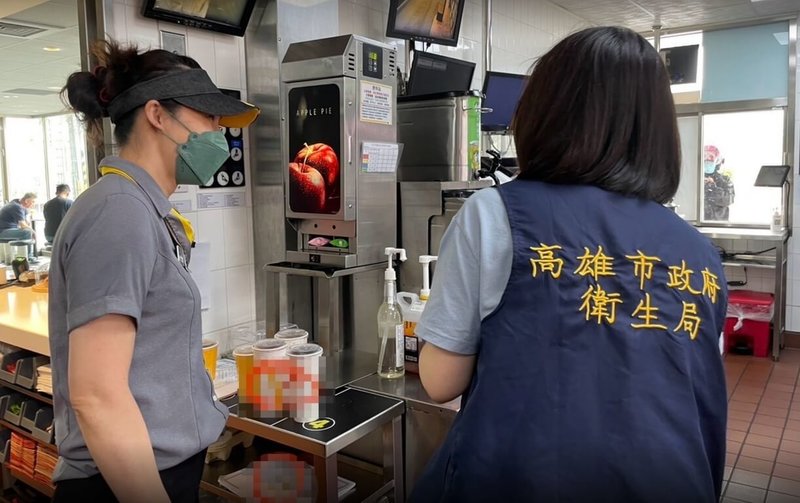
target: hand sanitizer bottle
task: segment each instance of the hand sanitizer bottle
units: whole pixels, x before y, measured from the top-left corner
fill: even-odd
[[[388,257],[388,266],[385,272],[384,300],[379,309],[377,316],[379,345],[378,366],[378,375],[383,378],[397,378],[404,375],[404,327],[400,309],[396,301],[396,275],[392,265],[392,259],[396,253],[401,261],[406,261],[406,253],[404,249],[387,247],[384,251]]]
[[[770,227],[772,232],[777,233],[781,232],[783,225],[782,220],[782,216],[778,208],[774,208],[773,214]]]

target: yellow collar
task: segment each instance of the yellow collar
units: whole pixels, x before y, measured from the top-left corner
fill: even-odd
[[[170,214],[180,222],[184,230],[186,236],[190,244],[193,246],[195,242],[195,234],[191,222],[173,207],[170,211]],[[139,185],[134,178],[124,171],[120,169],[108,166],[101,166],[99,169],[101,175],[114,174],[120,176],[133,183]]]

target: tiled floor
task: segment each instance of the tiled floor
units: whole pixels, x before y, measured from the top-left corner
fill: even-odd
[[[729,400],[728,437],[723,502],[800,503],[800,384],[797,379],[800,372],[800,350],[782,350],[780,362],[774,362],[769,358],[757,358],[727,355],[725,361]]]

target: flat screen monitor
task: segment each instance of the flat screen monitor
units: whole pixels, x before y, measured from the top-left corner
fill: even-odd
[[[187,26],[230,34],[243,37],[255,4],[257,0],[144,0],[143,15],[150,18],[171,22]]]
[[[492,110],[481,115],[481,129],[485,131],[504,132],[510,130],[515,111],[527,81],[527,76],[523,75],[488,71],[485,77],[482,91],[485,97],[482,106],[486,109]]]
[[[390,37],[413,40],[451,46],[457,46],[464,6],[467,0],[390,0],[386,37]]]
[[[475,68],[475,64],[470,62],[425,52],[415,52],[410,73],[406,95],[413,96],[453,92],[465,92],[470,89]]]
[[[754,184],[755,186],[764,187],[782,187],[786,180],[791,167],[787,165],[763,165],[760,169]]]
[[[685,46],[661,49],[660,54],[664,62],[670,77],[671,84],[683,84],[696,83],[697,79],[698,55],[698,45],[693,45],[689,46]]]

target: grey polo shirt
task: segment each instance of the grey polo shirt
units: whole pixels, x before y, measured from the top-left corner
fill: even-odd
[[[164,220],[171,208],[171,204],[152,178],[142,169],[117,157],[108,157],[100,164],[120,169],[130,175],[138,184],[117,175],[105,175],[77,199],[59,227],[54,243],[50,273],[49,298],[49,338],[52,362],[56,439],[60,456],[54,475],[56,481],[90,476],[98,473],[70,405],[68,379],[69,335],[72,330],[107,314],[127,315],[134,320],[137,328],[129,379],[130,389],[141,411],[149,433],[159,470],[177,465],[216,441],[226,422],[228,409],[213,396],[213,385],[203,365],[200,294],[189,272],[179,261]]]

